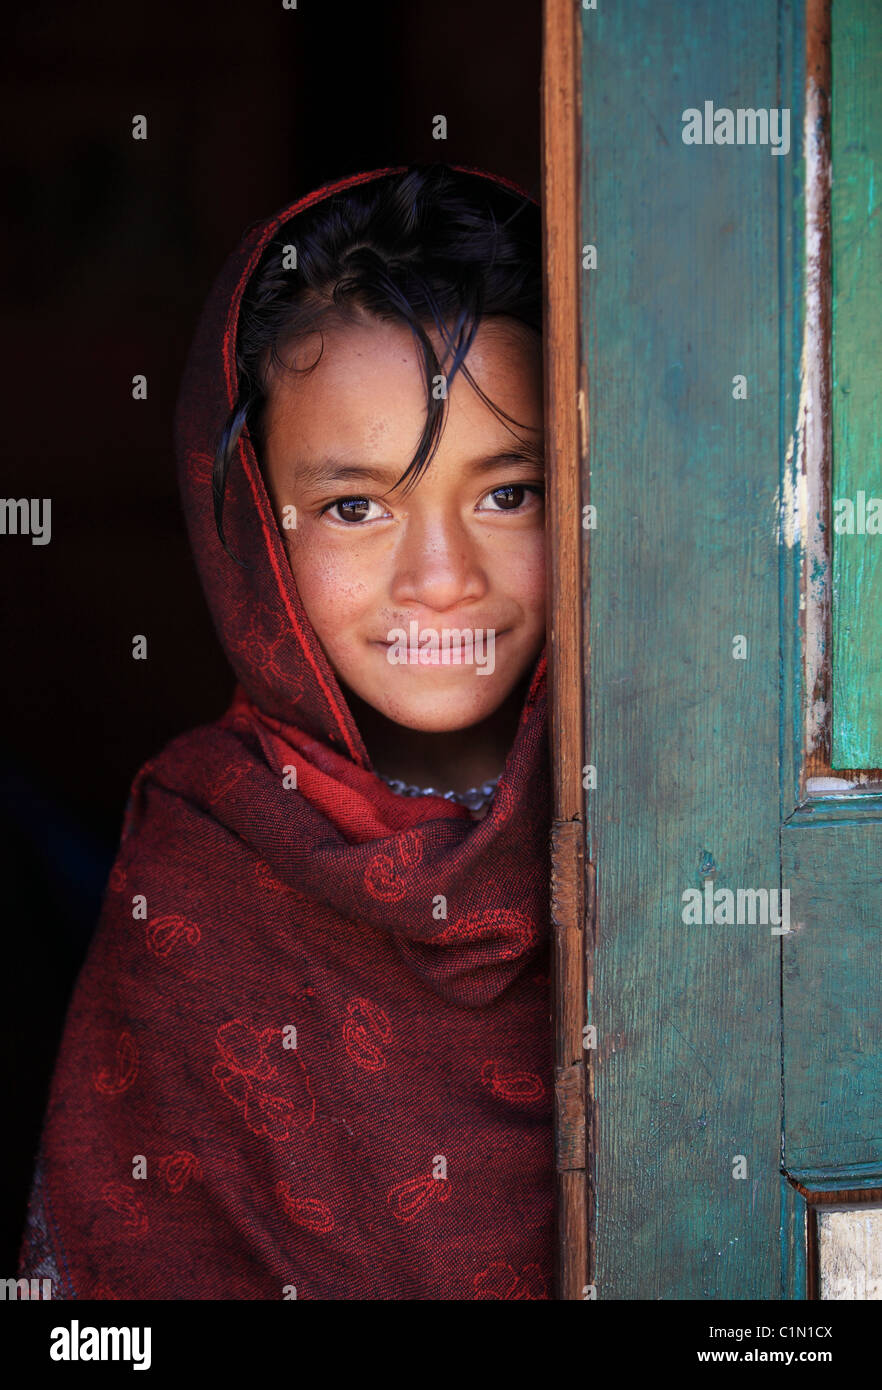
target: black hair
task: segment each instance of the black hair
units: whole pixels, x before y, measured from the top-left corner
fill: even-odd
[[[409,325],[424,359],[427,406],[426,424],[415,456],[396,485],[414,486],[431,460],[442,430],[445,402],[433,393],[433,379],[443,371],[423,325],[434,324],[453,362],[444,373],[448,386],[459,369],[499,418],[513,419],[490,402],[471,377],[463,362],[483,317],[508,315],[542,336],[541,214],[536,203],[483,177],[438,164],[411,164],[404,172],[384,176],[328,197],[281,227],[265,249],[245,289],[240,309],[236,349],[239,393],[222,431],[215,457],[212,480],[216,526],[224,549],[223,508],[226,481],[240,434],[245,429],[262,467],[263,421],[270,362],[284,368],[278,348],[318,330],[331,316],[352,322],[366,315]],[[286,268],[294,247],[297,267]]]

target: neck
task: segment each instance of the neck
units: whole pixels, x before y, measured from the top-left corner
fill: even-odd
[[[440,791],[465,792],[499,775],[515,737],[530,677],[525,676],[491,716],[466,729],[437,733],[413,730],[392,721],[347,689],[346,697],[376,773],[420,787],[433,787]]]

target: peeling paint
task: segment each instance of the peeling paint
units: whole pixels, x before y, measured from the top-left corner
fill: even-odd
[[[818,1214],[818,1250],[820,1298],[824,1300],[882,1300],[882,1208],[858,1208],[854,1210],[820,1210]]]
[[[809,755],[823,744],[830,717],[826,655],[830,615],[830,569],[829,536],[826,527],[825,465],[829,457],[829,417],[823,318],[824,273],[823,246],[825,207],[831,184],[830,156],[824,136],[822,93],[812,77],[807,88],[804,132],[806,156],[806,229],[805,330],[800,366],[800,393],[796,469],[799,480],[799,493],[803,572],[804,649],[806,704],[805,747]]]
[[[806,784],[806,791],[809,796],[813,796],[845,793],[859,788],[876,785],[870,775],[862,772],[851,778],[839,778],[831,776],[808,778]]]
[[[782,481],[775,493],[776,535],[778,542],[792,549],[799,543],[804,529],[804,518],[806,514],[806,481],[802,467],[794,467],[795,443],[799,446],[796,452],[797,459],[802,459],[802,431],[801,422],[803,418],[805,388],[802,362],[800,367],[801,389],[798,418],[797,436],[791,435],[788,444]]]

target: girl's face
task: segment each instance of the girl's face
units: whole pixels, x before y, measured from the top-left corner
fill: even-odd
[[[445,732],[464,729],[494,714],[535,660],[545,641],[542,369],[539,339],[511,319],[483,320],[466,359],[468,369],[489,400],[519,423],[504,425],[459,372],[449,388],[447,420],[435,454],[419,482],[404,496],[395,486],[416,451],[425,421],[424,373],[408,327],[367,318],[361,325],[324,327],[324,354],[313,372],[301,375],[275,371],[269,383],[264,432],[266,477],[305,611],[333,669],[344,685],[390,720],[414,730]],[[315,361],[321,344],[315,335],[284,360],[302,367]],[[443,347],[433,328],[426,329],[440,358]]]

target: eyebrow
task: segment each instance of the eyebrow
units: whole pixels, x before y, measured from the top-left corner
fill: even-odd
[[[404,470],[399,467],[393,468],[348,462],[344,459],[327,457],[315,463],[296,463],[292,465],[298,480],[307,486],[349,482],[374,482],[386,486],[390,491],[401,477]],[[544,452],[541,446],[525,442],[494,454],[474,458],[465,466],[472,474],[478,475],[509,465],[529,466],[540,468],[544,467]]]

